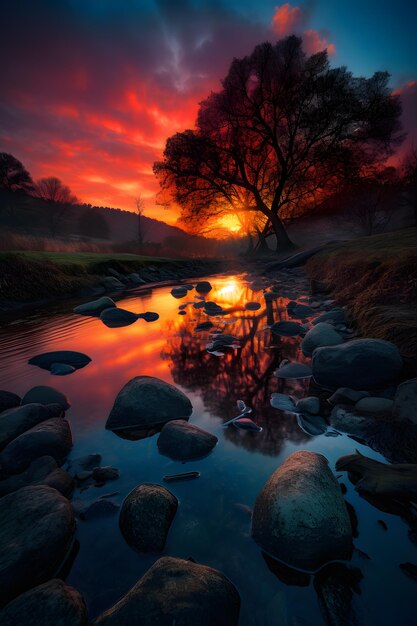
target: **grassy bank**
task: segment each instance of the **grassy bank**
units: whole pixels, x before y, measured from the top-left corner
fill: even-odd
[[[91,253],[81,253],[29,252],[0,252],[0,303],[18,303],[31,302],[48,299],[58,296],[74,295],[81,290],[98,285],[111,268],[125,275],[134,272],[139,272],[147,282],[163,280],[162,272],[167,271],[178,273],[179,278],[203,273],[213,262],[202,260],[169,259],[162,257],[150,257],[131,254]]]
[[[321,253],[312,258],[306,265],[310,277],[324,282],[336,300],[347,307],[357,324],[361,335],[390,340],[396,344],[404,357],[417,360],[417,227],[405,230],[363,238],[342,244],[332,251]]]

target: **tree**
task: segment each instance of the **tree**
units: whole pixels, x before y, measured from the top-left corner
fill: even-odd
[[[65,213],[68,209],[70,205],[76,204],[78,201],[77,197],[73,194],[68,186],[64,185],[60,179],[55,177],[48,177],[37,180],[34,195],[49,203],[49,226],[52,237],[56,235],[60,223]]]
[[[137,235],[138,240],[139,248],[142,248],[144,241],[144,231],[143,218],[145,207],[145,202],[142,196],[139,194],[135,199],[137,218],[138,218]]]
[[[378,72],[368,79],[355,77],[344,67],[330,69],[326,50],[308,57],[303,52],[301,39],[291,36],[274,44],[264,43],[256,47],[250,56],[233,61],[220,91],[212,94],[200,104],[195,130],[187,130],[168,138],[162,161],[155,163],[154,170],[163,189],[168,190],[181,208],[185,219],[209,219],[231,209],[256,211],[266,218],[265,235],[270,227],[276,237],[277,251],[293,247],[283,224],[288,207],[308,207],[349,170],[385,159],[401,139],[399,118],[401,111],[399,98],[390,93],[387,73]],[[244,194],[249,194],[251,202],[243,204]]]
[[[4,152],[0,154],[0,188],[3,196],[2,207],[3,205],[12,217],[13,217],[15,201],[15,194],[19,193],[30,194],[33,189],[33,182],[29,173],[20,161],[12,155]]]

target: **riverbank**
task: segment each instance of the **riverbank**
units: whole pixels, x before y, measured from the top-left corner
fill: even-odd
[[[330,250],[319,253],[307,262],[306,270],[310,278],[322,282],[326,289],[337,302],[346,306],[351,318],[355,320],[359,333],[363,336],[389,340],[396,344],[404,359],[417,363],[417,228],[409,229],[362,238],[357,240],[342,243]]]
[[[39,306],[53,300],[77,296],[97,296],[149,284],[172,281],[201,276],[224,270],[224,261],[212,259],[172,259],[161,257],[151,257],[129,254],[67,253],[35,252],[13,252],[0,254],[0,313],[8,313],[15,310]]]

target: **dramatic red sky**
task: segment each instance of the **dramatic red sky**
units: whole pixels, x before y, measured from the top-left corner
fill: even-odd
[[[353,0],[337,12],[329,0],[318,0],[317,4],[279,5],[266,1],[143,0],[19,0],[2,9],[3,26],[0,77],[2,92],[0,103],[0,151],[9,151],[25,164],[34,178],[56,175],[84,202],[134,210],[134,197],[141,191],[146,201],[146,214],[174,224],[178,216],[176,210],[165,210],[154,204],[158,187],[152,172],[152,163],[161,156],[167,136],[193,125],[199,101],[218,86],[233,57],[246,55],[257,43],[296,32],[303,35],[307,52],[311,53],[327,47],[332,62],[347,65],[356,73],[369,74],[378,69],[387,69],[393,73],[393,88],[400,89],[404,96],[406,124],[412,126],[417,95],[416,83],[417,69],[412,65],[406,19],[396,23],[394,18],[400,10],[401,2],[392,7],[392,16],[384,3],[368,2],[378,13],[366,15],[359,0]]]

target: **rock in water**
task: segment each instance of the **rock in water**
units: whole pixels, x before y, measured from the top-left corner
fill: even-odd
[[[164,549],[167,536],[178,507],[178,499],[164,487],[156,484],[142,484],[135,488],[126,498],[120,511],[119,524],[122,533],[128,544],[134,547],[141,552],[160,551]]]
[[[277,322],[272,324],[270,328],[273,334],[276,334],[282,336],[290,336],[305,335],[305,328],[300,324],[296,322],[288,321],[283,321],[281,322]]]
[[[338,345],[343,343],[343,337],[336,331],[332,325],[323,322],[312,327],[306,334],[301,343],[301,348],[305,356],[311,356],[315,349],[319,347]]]
[[[17,407],[21,404],[21,397],[16,394],[4,390],[0,390],[0,413],[6,410]]]
[[[88,622],[87,608],[83,599],[79,592],[58,579],[53,579],[24,593],[8,604],[0,613],[0,623],[5,626],[87,626]]]
[[[76,369],[76,368],[70,365],[65,364],[61,363],[53,363],[50,368],[50,371],[52,375],[62,376],[70,374],[77,370]]]
[[[186,296],[188,292],[188,289],[184,286],[179,286],[171,289],[171,295],[175,298],[180,299]]]
[[[320,411],[320,401],[318,397],[314,396],[310,396],[300,399],[296,404],[296,408],[299,413],[307,413],[313,415],[317,415]]]
[[[5,604],[27,590],[46,581],[55,575],[68,553],[71,546],[75,529],[75,521],[72,507],[68,500],[54,489],[46,486],[30,486],[0,498],[0,527],[2,531],[0,537],[0,605]]]
[[[99,316],[102,311],[112,307],[116,307],[115,303],[110,297],[104,296],[99,299],[82,304],[74,308],[73,311],[75,313],[94,316]]]
[[[138,314],[138,319],[143,319],[147,322],[153,322],[158,320],[160,316],[159,315],[158,313],[154,312],[144,312],[146,313]]]
[[[328,322],[341,324],[345,324],[347,321],[346,315],[343,309],[337,308],[338,309],[333,309],[322,314],[312,321],[313,325],[324,322]]]
[[[157,378],[146,376],[138,376],[129,381],[122,389],[117,396],[114,404],[106,423],[106,429],[113,430],[154,426],[161,426],[167,422],[176,419],[188,419],[192,412],[192,405],[189,399],[177,388]]]
[[[336,464],[337,471],[347,471],[351,482],[356,485],[356,491],[376,497],[378,496],[410,499],[414,500],[417,496],[417,464],[385,464],[357,453],[349,455],[339,458]]]
[[[391,415],[393,407],[393,401],[389,399],[380,397],[364,397],[358,401],[355,405],[355,410],[363,414],[380,414]]]
[[[102,311],[100,315],[100,319],[106,326],[110,328],[114,328],[126,326],[130,325],[137,321],[138,315],[132,312],[123,309],[117,308],[110,308]]]
[[[125,286],[118,278],[111,276],[105,276],[101,281],[102,286],[106,289],[105,290],[111,291],[115,291],[120,290],[125,288]]]
[[[10,409],[0,414],[0,450],[4,448],[8,443],[29,429],[50,417],[50,413],[47,407],[38,403],[32,403]]]
[[[310,366],[300,362],[288,362],[284,364],[281,364],[278,369],[274,371],[274,375],[278,378],[289,379],[300,379],[309,378],[313,375]]]
[[[212,289],[212,287],[209,281],[201,281],[199,282],[198,282],[195,288],[198,294],[205,294],[209,293]]]
[[[245,309],[251,311],[255,311],[260,309],[261,308],[261,304],[258,302],[247,302],[245,305]]]
[[[402,368],[403,363],[397,347],[392,342],[376,339],[356,339],[341,345],[317,348],[313,353],[312,362],[313,376],[316,382],[320,385],[331,387],[347,387],[357,390],[364,390],[382,388],[397,380]]]
[[[179,460],[184,461],[203,457],[210,453],[218,441],[217,437],[206,431],[198,427],[183,420],[172,420],[163,427],[158,439],[157,444],[160,452],[165,455],[175,460]]]
[[[47,405],[50,404],[57,404],[61,405],[64,411],[70,408],[71,404],[64,394],[52,387],[46,386],[35,386],[25,394],[22,400],[22,405],[36,403]]]
[[[32,357],[28,362],[29,364],[34,365],[46,370],[51,371],[52,366],[55,364],[63,364],[71,366],[75,369],[81,369],[91,362],[91,358],[82,353],[74,351],[54,351],[45,353]]]
[[[71,496],[74,486],[74,478],[64,470],[58,467],[55,459],[49,456],[44,456],[34,460],[26,470],[20,474],[14,475],[0,481],[0,496],[16,491],[21,488],[31,485],[46,485],[55,489],[68,498]]]
[[[393,414],[394,419],[409,421],[417,425],[417,377],[404,382],[398,388],[394,399]]]
[[[361,399],[369,396],[369,393],[365,391],[361,391],[347,388],[348,387],[340,387],[328,398],[328,402],[333,406],[340,404],[355,404]]]
[[[290,455],[286,460],[269,478],[256,499],[252,520],[252,534],[255,540],[266,552],[291,566],[311,571],[317,569],[329,560],[349,558],[352,548],[352,531],[348,512],[341,493],[340,486],[329,468],[327,459],[322,455],[307,451],[299,451]]]
[[[52,456],[60,466],[63,463],[69,453],[72,446],[72,440],[71,431],[67,420],[60,418],[51,418],[40,423],[12,440],[3,450],[0,454],[0,469],[7,474],[14,474],[19,473],[26,469],[35,459],[44,456]]]
[[[240,598],[235,586],[218,570],[189,561],[170,557],[164,557],[159,559],[117,604],[105,612],[94,622],[94,626],[119,626],[123,624],[139,624],[143,626],[171,626],[175,623],[184,626],[237,626],[239,618]]]

